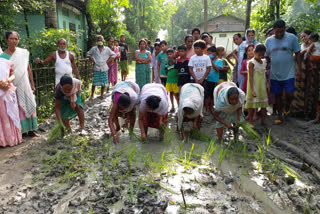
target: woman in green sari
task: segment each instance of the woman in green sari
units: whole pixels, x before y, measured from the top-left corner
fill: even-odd
[[[78,116],[80,124],[81,133],[85,132],[84,129],[84,117],[83,104],[81,98],[81,81],[77,79],[71,77],[67,75],[61,76],[60,83],[56,86],[55,93],[55,110],[57,118],[61,123],[63,123],[66,128],[71,131],[70,120]]]

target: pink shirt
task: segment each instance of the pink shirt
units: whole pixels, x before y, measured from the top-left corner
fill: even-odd
[[[189,58],[190,59],[194,54],[195,56],[194,48],[192,47],[187,53],[187,58]]]

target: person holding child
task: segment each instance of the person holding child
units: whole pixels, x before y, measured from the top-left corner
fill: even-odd
[[[219,84],[223,82],[227,82],[228,80],[228,72],[230,68],[230,67],[227,62],[223,57],[225,56],[226,52],[224,47],[222,46],[218,46],[216,49],[217,54],[217,58],[221,59],[223,63],[223,68],[221,69],[219,69],[219,81],[218,85]]]
[[[179,104],[178,115],[178,130],[181,130],[181,135],[183,139],[185,139],[185,135],[184,131],[183,122],[187,122],[192,121],[193,123],[193,129],[195,129],[200,130],[201,122],[201,117],[203,117],[203,111],[204,93],[204,89],[201,85],[193,83],[186,83],[181,89]]]
[[[165,68],[166,73],[167,77],[166,85],[166,89],[170,94],[171,105],[171,109],[170,111],[171,113],[175,112],[174,103],[174,98],[176,99],[178,106],[179,104],[178,96],[179,92],[179,88],[177,84],[178,82],[178,73],[176,67],[175,69],[175,64],[176,60],[175,53],[173,49],[168,49],[166,53],[167,53],[168,63]]]
[[[146,49],[147,45],[147,41],[143,39],[142,38],[139,42],[139,50],[136,50],[135,54],[136,62],[136,66],[135,70],[136,76],[136,82],[139,86],[141,88],[146,84],[150,83],[151,81],[151,75],[150,77],[151,71],[150,67],[151,59],[151,52]]]
[[[254,58],[248,61],[248,73],[249,71],[248,80],[249,84],[247,86],[246,102],[245,106],[248,110],[250,123],[253,123],[254,119],[254,115],[255,109],[261,108],[261,124],[264,125],[266,117],[266,109],[269,105],[268,104],[268,90],[270,90],[269,83],[266,78],[266,74],[267,60],[263,58],[266,51],[266,47],[262,44],[260,44],[255,47],[254,52]]]

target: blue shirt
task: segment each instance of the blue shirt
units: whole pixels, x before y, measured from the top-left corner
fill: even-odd
[[[294,35],[286,32],[283,38],[277,39],[273,36],[269,37],[265,43],[267,50],[266,55],[270,57],[271,61],[271,66],[270,79],[280,81],[287,80],[295,77],[295,71],[293,53],[300,52],[300,46],[297,37]]]
[[[215,70],[213,66],[212,65],[210,72],[207,77],[207,81],[212,82],[217,82],[215,83],[219,82],[219,72]],[[218,60],[212,62],[218,67],[223,68],[223,61],[222,59],[218,59]]]

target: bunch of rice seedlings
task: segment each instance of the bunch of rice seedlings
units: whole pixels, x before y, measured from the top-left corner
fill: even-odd
[[[175,133],[166,125],[164,124],[162,124],[160,129],[162,130],[164,139],[163,139],[165,143],[169,143],[168,144],[175,141],[176,139]]]
[[[63,138],[66,133],[66,130],[64,126],[61,122],[58,122],[58,124],[54,126],[51,130],[49,134],[48,141],[49,143],[54,141],[55,140],[59,138]]]
[[[130,135],[131,139],[137,142],[145,143],[141,140],[141,137],[134,133],[133,130],[132,130],[128,128],[127,129],[129,133],[129,137]]]
[[[212,140],[213,139],[209,136],[203,133],[199,130],[195,129],[192,129],[189,136],[190,138],[206,142],[210,143]]]
[[[246,133],[249,138],[255,140],[260,139],[260,137],[258,133],[253,129],[253,125],[249,124],[251,123],[243,122],[239,122],[237,126],[234,128],[239,129],[241,127],[245,133]]]

